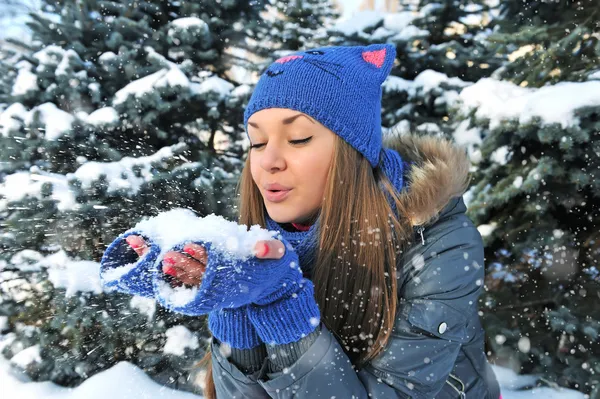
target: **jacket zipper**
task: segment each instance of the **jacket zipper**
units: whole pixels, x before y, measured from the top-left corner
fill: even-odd
[[[425,245],[425,241],[423,233],[424,231],[424,227],[421,225],[417,227],[417,230],[421,237],[422,245]]]
[[[452,383],[448,380],[446,380],[446,384],[447,383],[458,393],[460,398],[462,399],[466,399],[466,395],[464,391],[465,390],[465,386],[463,382],[456,376],[451,373],[450,372],[449,376],[460,384],[461,388],[460,390]]]

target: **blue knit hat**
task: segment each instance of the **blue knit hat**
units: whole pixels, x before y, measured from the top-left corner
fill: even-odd
[[[300,51],[281,58],[272,63],[261,76],[244,113],[244,124],[247,130],[248,119],[253,113],[266,108],[287,108],[302,112],[312,117],[342,138],[369,160],[373,168],[378,165],[382,148],[381,114],[382,84],[391,71],[396,54],[395,46],[388,44],[373,44],[366,46],[332,46]]]

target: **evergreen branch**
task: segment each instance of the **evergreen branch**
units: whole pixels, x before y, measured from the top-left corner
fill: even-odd
[[[557,304],[556,298],[547,298],[545,299],[528,301],[523,303],[511,304],[505,306],[501,306],[494,309],[497,311],[505,311],[537,306],[546,305],[550,304],[555,305]]]

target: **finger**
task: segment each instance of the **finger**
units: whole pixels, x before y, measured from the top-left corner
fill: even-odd
[[[137,235],[131,235],[127,237],[126,236],[126,241],[137,254],[137,255],[141,257],[142,256],[149,250],[148,246],[143,238]]]
[[[283,257],[285,253],[285,246],[281,241],[277,240],[262,240],[257,242],[254,249],[255,251],[255,256],[262,259],[279,259]]]
[[[163,272],[178,279],[187,284],[198,284],[207,267],[197,260],[177,251],[170,251],[165,254],[162,263],[162,268]]]
[[[188,285],[199,285],[202,279],[202,273],[189,273],[184,269],[173,266],[167,265],[169,266],[163,266],[163,271],[168,275],[174,280],[178,282],[184,283]]]
[[[203,246],[196,244],[192,243],[188,243],[183,247],[183,251],[185,252],[205,265],[207,264],[207,254],[206,250]]]

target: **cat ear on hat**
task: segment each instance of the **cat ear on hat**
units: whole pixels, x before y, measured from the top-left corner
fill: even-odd
[[[362,47],[361,51],[361,55],[368,68],[374,72],[378,82],[382,84],[389,74],[393,66],[396,55],[396,49],[394,45],[390,44],[374,44]]]

